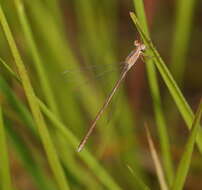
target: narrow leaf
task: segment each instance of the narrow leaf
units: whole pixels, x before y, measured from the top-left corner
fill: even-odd
[[[5,69],[18,81],[20,81],[19,77],[12,69],[9,65],[5,63],[5,61],[1,58],[0,57],[0,62]]]
[[[151,154],[155,167],[159,182],[160,186],[162,190],[168,190],[168,185],[167,187],[166,181],[164,175],[163,169],[161,165],[160,160],[157,153],[155,146],[150,133],[149,129],[145,125],[146,129],[147,139],[148,141]]]
[[[11,179],[10,171],[9,166],[8,150],[7,149],[6,136],[4,126],[2,110],[1,104],[0,106],[0,148],[1,152],[0,161],[0,170],[1,182],[1,186],[2,190],[12,190]]]
[[[55,102],[51,87],[50,86],[47,76],[46,72],[44,70],[40,55],[35,42],[34,39],[27,17],[25,13],[23,3],[22,4],[21,0],[15,0],[16,7],[18,12],[19,19],[22,26],[23,31],[25,36],[26,41],[32,57],[38,76],[38,78],[40,82],[40,86],[45,97],[45,99],[51,110],[52,110],[57,114],[58,114],[58,110]]]
[[[191,161],[192,155],[194,148],[194,146],[198,132],[200,125],[199,126],[200,122],[202,113],[202,98],[201,100],[197,110],[192,126],[188,140],[185,146],[184,153],[183,153],[180,161],[178,166],[176,175],[172,188],[172,190],[182,190],[185,183],[186,178],[188,173]]]
[[[155,119],[158,131],[158,134],[160,142],[162,159],[165,170],[166,177],[168,181],[169,184],[171,184],[174,176],[173,164],[172,161],[170,147],[169,136],[166,124],[166,120],[164,114],[162,106],[161,96],[158,82],[156,69],[152,59],[146,59],[146,67],[149,85],[153,102],[153,106]],[[140,20],[142,28],[145,32],[146,35],[149,36],[149,31],[144,8],[144,4],[143,0],[133,0],[137,14],[139,20]],[[151,55],[151,51],[148,47],[146,54]]]
[[[179,0],[175,1],[177,5],[176,8],[176,16],[174,17],[175,23],[173,34],[173,42],[171,50],[172,50],[171,54],[172,56],[171,65],[171,70],[180,85],[182,82],[185,68],[187,51],[190,45],[189,43],[191,30],[194,23],[193,21],[194,11],[196,3],[196,0],[188,0],[185,4],[184,0]]]

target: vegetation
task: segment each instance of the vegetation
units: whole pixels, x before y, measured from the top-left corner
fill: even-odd
[[[164,189],[181,190],[185,187],[189,189],[202,189],[202,183],[198,180],[202,175],[201,155],[202,151],[202,132],[200,124],[202,112],[201,85],[200,64],[198,64],[201,55],[197,53],[200,46],[200,37],[195,28],[196,1],[192,0],[184,4],[182,0],[173,1],[172,5],[167,2],[163,2],[135,0],[129,2],[110,0],[97,1],[93,0],[83,1],[46,0],[40,1],[9,0],[0,2],[0,73],[0,147],[1,151],[0,162],[0,190],[20,190],[31,189],[35,190],[104,189],[120,190],[125,189]],[[147,47],[145,55],[129,73],[126,80],[108,108],[97,124],[96,130],[90,138],[83,151],[77,153],[77,148],[81,139],[119,76],[121,68],[120,64],[134,47],[132,42],[136,39],[140,39]],[[175,9],[175,14],[171,17],[167,10]],[[195,141],[199,152],[194,151]],[[143,127],[147,122],[147,130]],[[169,33],[173,30],[173,36]]]

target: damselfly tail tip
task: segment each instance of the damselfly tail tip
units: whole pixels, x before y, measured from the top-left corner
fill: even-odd
[[[79,144],[78,149],[77,147],[77,152],[81,152],[83,148],[83,144]]]
[[[81,150],[81,147],[78,147],[77,150],[77,152],[81,152],[82,148]]]

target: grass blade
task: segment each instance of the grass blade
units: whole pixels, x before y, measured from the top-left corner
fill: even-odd
[[[147,139],[148,141],[151,154],[155,167],[159,182],[160,186],[162,190],[168,190],[168,189],[164,175],[163,169],[161,165],[160,160],[157,153],[155,146],[153,141],[149,130],[147,126],[144,127],[146,127],[146,131]]]
[[[12,76],[19,82],[20,80],[17,74],[11,69],[9,65],[5,63],[5,62],[1,57],[0,59],[0,63],[4,66],[2,67],[6,67],[5,68],[11,75]]]
[[[188,52],[190,34],[193,23],[192,18],[193,20],[194,13],[194,9],[196,2],[196,0],[189,0],[185,2],[184,0],[177,0],[176,18],[175,19],[176,21],[174,29],[174,35],[172,47],[172,51],[171,56],[172,54],[171,66],[171,70],[176,79],[176,81],[180,84],[182,83],[184,71],[185,70],[186,56],[187,50]]]
[[[22,84],[24,89],[35,121],[38,128],[38,131],[45,149],[47,154],[48,159],[55,178],[61,190],[67,190],[69,189],[63,170],[61,166],[55,149],[50,136],[48,130],[37,102],[36,99],[35,94],[32,87],[24,65],[16,45],[9,27],[6,18],[2,9],[1,4],[0,6],[0,21],[7,40],[8,42],[17,67]]]
[[[194,117],[194,115],[190,107],[186,101],[176,82],[175,81],[172,76],[156,49],[152,43],[149,37],[147,37],[137,19],[134,13],[131,13],[130,15],[133,20],[147,47],[151,49],[152,55],[154,57],[155,61],[156,62],[154,62],[162,77],[171,95],[177,106],[177,107],[189,129],[191,129],[191,127]],[[202,129],[201,131],[200,129],[199,134],[197,137],[197,144],[200,151],[202,154]]]
[[[44,70],[42,61],[41,60],[37,47],[34,41],[33,35],[27,19],[27,17],[25,13],[23,4],[22,4],[21,0],[15,0],[15,2],[19,18],[20,22],[22,26],[23,31],[27,42],[28,48],[30,50],[33,61],[38,74],[38,77],[40,81],[40,86],[42,90],[45,97],[45,99],[51,110],[52,110],[57,114],[58,114],[58,110],[55,102],[51,88],[48,81],[47,76]]]
[[[4,126],[3,116],[1,104],[0,106],[0,147],[1,151],[0,162],[1,163],[0,166],[1,182],[1,186],[2,190],[12,190],[11,177],[10,173],[9,164],[8,152],[6,142],[6,136]]]
[[[192,126],[188,140],[185,146],[184,153],[183,153],[180,161],[178,166],[176,175],[172,188],[172,190],[182,190],[187,176],[191,161],[192,155],[194,148],[194,146],[199,129],[200,125],[199,126],[202,114],[202,98],[201,100],[197,110]]]
[[[139,176],[137,176],[133,169],[128,165],[127,166],[128,168],[134,178],[136,183],[137,183],[138,187],[138,189],[143,190],[150,190],[150,189],[142,180]]]
[[[156,71],[155,67],[153,63],[153,60],[149,59],[151,60],[146,60],[146,66],[148,78],[149,85],[153,102],[153,107],[155,115],[156,124],[158,128],[159,140],[160,138],[161,151],[163,159],[163,163],[165,170],[166,176],[169,184],[171,184],[173,179],[174,174],[172,160],[171,155],[169,138],[165,119],[162,107],[161,97],[157,78]],[[137,15],[142,24],[142,28],[145,32],[148,37],[149,35],[149,31],[145,14],[143,1],[141,0],[138,1],[134,0],[135,10],[136,8]],[[150,56],[151,53],[149,49],[148,48],[147,52]]]

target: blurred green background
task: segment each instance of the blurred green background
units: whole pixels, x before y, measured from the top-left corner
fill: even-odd
[[[81,139],[118,78],[121,68],[121,63],[134,47],[133,42],[140,37],[134,24],[128,12],[134,11],[142,24],[146,27],[143,15],[145,12],[151,39],[162,57],[191,108],[195,112],[202,94],[202,68],[201,64],[202,30],[201,20],[202,14],[202,2],[195,0],[173,0],[167,1],[145,0],[142,4],[142,0],[87,0],[36,0],[32,1],[24,0],[0,0],[1,10],[0,20],[2,26],[0,32],[0,85],[1,121],[2,129],[0,133],[1,149],[6,155],[2,159],[0,189],[5,190],[16,189],[14,190],[99,189],[160,189],[154,164],[151,156],[144,126],[145,121],[152,134],[153,139],[164,170],[166,180],[170,189],[189,134],[185,120],[181,115],[159,73],[152,64],[152,57],[146,57],[150,63],[145,64],[142,60],[132,69],[110,105],[98,123],[96,130],[89,139],[84,151],[77,153],[76,149]],[[5,36],[6,35],[4,13],[26,70],[33,89],[36,95],[42,102],[38,102],[34,96],[27,98],[32,92],[26,82],[21,84],[2,64],[7,65],[23,79],[16,62],[20,62],[13,43],[9,46]],[[190,166],[189,174],[186,180],[184,189],[202,190],[202,169],[201,154],[196,148],[193,154]],[[7,164],[9,172],[6,179],[2,177]],[[11,183],[12,188],[5,185],[7,179],[7,184]]]

